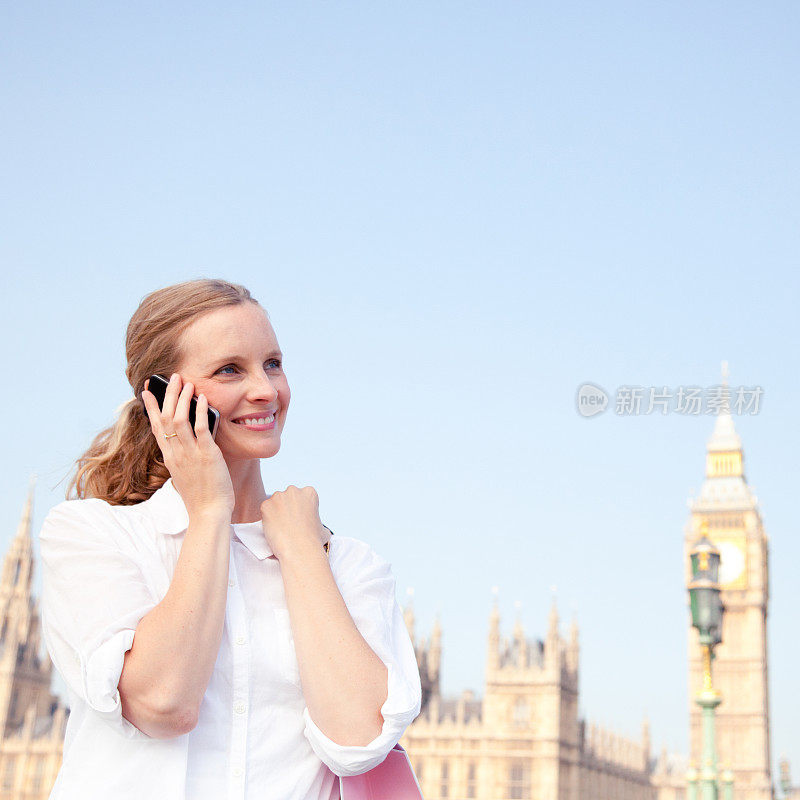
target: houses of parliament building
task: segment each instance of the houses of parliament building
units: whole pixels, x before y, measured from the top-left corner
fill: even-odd
[[[528,638],[518,621],[509,636],[503,636],[497,606],[490,610],[486,640],[485,683],[482,698],[466,691],[454,699],[441,696],[442,631],[437,622],[427,639],[417,636],[412,606],[405,607],[405,621],[415,647],[423,689],[422,711],[400,740],[411,758],[426,800],[685,800],[688,767],[701,767],[700,712],[692,699],[702,684],[702,662],[696,634],[687,616],[690,754],[684,758],[652,751],[649,724],[644,720],[638,740],[625,739],[578,717],[580,653],[579,632],[574,621],[564,637],[554,603],[543,639]],[[704,522],[722,557],[723,642],[715,650],[715,682],[724,700],[717,712],[717,743],[720,763],[733,770],[735,800],[772,800],[767,644],[769,585],[768,542],[756,500],[744,477],[742,446],[729,412],[719,413],[707,445],[705,482],[691,505],[683,536],[685,562]],[[68,709],[51,690],[52,664],[42,649],[38,605],[31,592],[34,564],[31,527],[33,492],[31,485],[17,532],[4,558],[0,588],[0,800],[46,800],[59,770]],[[798,796],[787,784],[784,795]]]

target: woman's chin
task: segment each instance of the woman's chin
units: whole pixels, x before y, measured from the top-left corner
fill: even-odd
[[[237,443],[225,443],[219,446],[226,460],[240,460],[260,458],[268,458],[277,454],[280,449],[280,438],[276,437],[264,442],[254,442],[248,446]]]

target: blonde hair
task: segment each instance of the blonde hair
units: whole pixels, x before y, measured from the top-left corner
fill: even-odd
[[[202,315],[219,308],[250,302],[257,303],[244,286],[218,279],[199,279],[184,282],[157,290],[145,296],[129,321],[126,336],[126,375],[135,395],[117,409],[117,418],[113,425],[97,434],[87,451],[74,462],[77,470],[66,491],[67,499],[100,498],[113,505],[133,505],[145,500],[166,482],[170,475],[152,431],[141,397],[145,380],[155,373],[169,377],[183,360],[179,339],[187,328]],[[75,497],[69,496],[74,489]]]

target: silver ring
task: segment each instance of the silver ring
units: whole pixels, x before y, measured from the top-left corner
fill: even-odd
[[[178,434],[174,432],[170,434],[165,433],[163,434],[166,440],[167,439],[168,439],[175,436],[178,436]]]

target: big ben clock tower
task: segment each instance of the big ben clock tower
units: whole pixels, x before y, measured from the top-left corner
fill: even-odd
[[[772,800],[768,691],[767,624],[769,592],[768,544],[756,498],[745,479],[741,441],[735,430],[728,400],[727,365],[723,363],[723,403],[707,446],[705,479],[698,497],[690,502],[690,518],[685,528],[684,559],[687,585],[690,579],[689,551],[699,537],[702,523],[708,522],[708,536],[718,548],[721,557],[720,572],[721,598],[725,608],[721,644],[714,649],[714,685],[723,700],[716,712],[717,746],[720,767],[733,769],[735,800]],[[689,626],[690,751],[692,763],[702,770],[702,735],[700,710],[693,700],[703,685],[703,666],[697,631]]]

